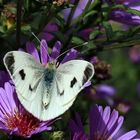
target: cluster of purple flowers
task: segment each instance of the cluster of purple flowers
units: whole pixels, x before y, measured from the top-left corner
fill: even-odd
[[[35,134],[39,133],[43,131],[48,131],[52,129],[50,125],[57,120],[54,120],[43,122],[37,119],[27,112],[20,103],[17,97],[16,93],[15,88],[7,73],[2,71],[0,73],[1,86],[0,89],[0,129],[7,132],[7,133],[16,135],[24,137],[30,137],[34,134]],[[82,124],[80,116],[76,113],[76,119],[70,121],[70,126],[72,134],[71,137],[72,140],[105,140],[114,139],[121,127],[123,123],[124,118],[123,117],[118,115],[118,111],[114,110],[111,113],[111,109],[108,106],[103,109],[102,106],[95,105],[95,106],[91,108],[89,116],[90,118],[89,124],[90,126],[90,132],[89,136],[84,130],[84,128]],[[57,41],[52,50],[52,52],[49,59],[47,54],[48,52],[48,46],[45,40],[42,40],[40,46],[40,55],[32,42],[28,42],[26,47],[26,51],[31,54],[32,54],[34,58],[38,61],[43,64],[45,64],[49,61],[55,60],[58,56],[60,53],[61,43]],[[134,129],[133,131],[128,132],[120,136],[118,136],[117,140],[128,140],[133,139],[133,140],[137,133]],[[60,62],[63,63],[72,59],[75,59],[77,52],[77,51],[73,49],[68,53],[67,53],[63,60]],[[111,91],[114,90],[104,85],[100,87],[100,91],[105,89],[105,91],[109,90],[109,92],[113,92]]]

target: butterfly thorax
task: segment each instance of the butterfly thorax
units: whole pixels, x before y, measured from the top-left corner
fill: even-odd
[[[54,63],[48,63],[47,67],[44,72],[44,78],[46,86],[48,89],[49,91],[50,89],[50,88],[53,82],[56,71],[56,64]]]

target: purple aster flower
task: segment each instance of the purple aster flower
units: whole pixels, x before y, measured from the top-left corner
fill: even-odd
[[[86,7],[87,3],[88,5],[89,0],[79,0],[77,5],[75,5],[76,0],[71,0],[70,3],[74,5],[75,6],[76,6],[74,13],[72,17],[72,20],[76,19],[77,17],[81,15]],[[73,8],[68,8],[64,10],[63,11],[64,17],[66,21],[68,20],[70,13],[72,9]],[[91,1],[94,2],[94,0]]]
[[[89,115],[89,125],[90,130],[89,134],[86,134],[84,130],[84,127],[81,120],[80,116],[77,113],[75,120],[71,120],[70,123],[70,127],[72,134],[72,140],[112,140],[116,136],[120,129],[123,123],[124,119],[122,116],[119,116],[118,111],[115,110],[115,108],[112,112],[109,106],[105,107],[105,109],[102,108],[102,106],[98,106],[96,105],[91,108]],[[138,133],[134,130],[128,132],[124,134],[123,134],[116,139],[114,140],[136,140],[135,137],[137,134]],[[137,140],[140,140],[140,138],[137,138]]]
[[[33,55],[34,58],[38,60],[37,61],[45,65],[49,62],[52,61],[57,61],[55,60],[59,57],[61,48],[61,44],[58,40],[55,44],[52,49],[51,54],[48,54],[48,49],[49,49],[46,41],[43,39],[42,41],[41,39],[40,48],[40,56],[39,54],[33,43],[34,42],[28,42],[26,45],[26,51],[32,55]],[[75,49],[71,49],[65,56],[61,62],[61,63],[65,63],[65,62],[75,59],[77,57],[78,53]]]
[[[50,124],[51,125],[54,121],[55,120],[42,122],[34,117],[23,108],[18,99],[15,92],[15,87],[8,82],[7,81],[4,85],[4,87],[0,87],[0,130],[6,131],[9,134],[17,135],[23,137],[30,137],[34,134],[35,134],[39,133],[43,131],[47,131],[51,130]]]
[[[115,9],[115,11],[114,9],[110,15],[110,19],[123,23],[129,25],[139,25],[140,23],[140,17],[134,14],[128,13],[127,11],[120,9]],[[126,6],[132,9],[134,9],[140,11],[140,5],[139,0],[116,0],[115,3],[117,4],[121,4]],[[111,0],[106,1],[110,4],[111,4]]]

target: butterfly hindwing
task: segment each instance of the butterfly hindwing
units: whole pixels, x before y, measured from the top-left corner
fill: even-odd
[[[37,118],[41,119],[39,120],[44,120],[46,119],[42,118],[42,115],[45,109],[47,112],[51,97],[50,94],[48,94],[47,88],[46,88],[43,77],[41,78],[43,79],[41,79],[37,89],[36,91],[36,95],[34,99],[32,101],[26,100],[23,98],[24,97],[20,95],[22,94],[18,94],[18,99],[19,97],[20,101],[27,110],[33,115]],[[46,114],[45,114],[46,116],[48,115]]]

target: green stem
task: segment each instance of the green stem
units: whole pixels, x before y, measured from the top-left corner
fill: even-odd
[[[129,47],[133,47],[135,45],[139,45],[140,44],[140,40],[138,40],[132,41],[134,40],[130,41],[126,43],[126,42],[118,44],[111,45],[109,46],[105,46],[103,47],[103,51],[109,50],[112,49],[117,49]]]
[[[99,45],[95,43],[95,45],[98,47],[91,49],[89,50],[91,51],[87,50],[88,51],[90,52],[86,53],[86,51],[84,51],[83,56],[84,54],[88,54],[85,56],[89,57],[93,56],[94,53],[97,53],[95,54],[105,51],[110,51],[108,50],[118,49],[122,48],[123,50],[123,48],[132,47],[136,45],[139,45],[140,43],[140,39],[136,40],[133,40],[121,43],[119,43],[119,42],[107,45],[102,45],[104,44],[100,45],[102,44]]]

